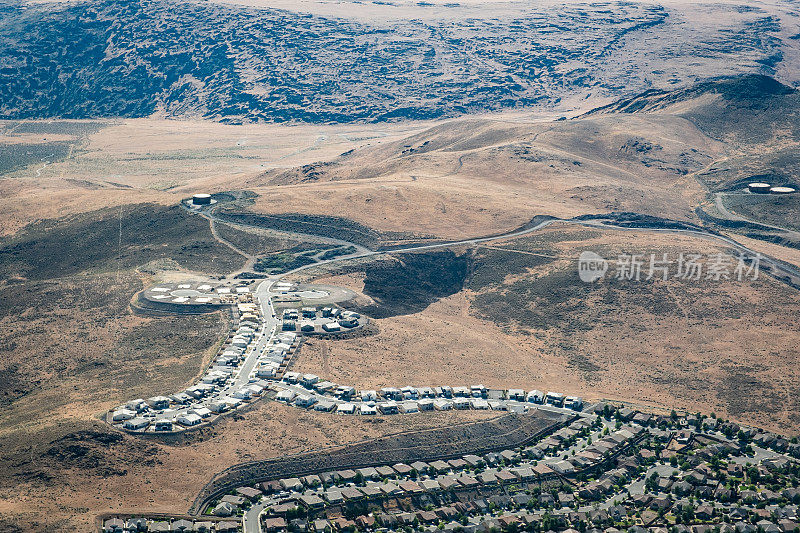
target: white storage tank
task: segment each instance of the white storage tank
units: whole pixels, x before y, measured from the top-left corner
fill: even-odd
[[[767,183],[760,182],[748,183],[748,190],[753,193],[765,194],[770,192],[771,185]]]
[[[193,205],[211,205],[211,195],[204,193],[194,194],[192,200]]]

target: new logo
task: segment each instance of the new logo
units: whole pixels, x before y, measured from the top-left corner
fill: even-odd
[[[579,257],[578,270],[580,279],[584,282],[590,283],[602,278],[608,270],[608,262],[601,256],[591,251],[582,251]]]

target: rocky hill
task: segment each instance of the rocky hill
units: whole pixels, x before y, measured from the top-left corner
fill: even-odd
[[[692,25],[714,9],[731,10],[731,6],[704,7],[701,14],[690,15],[650,3],[591,4],[526,7],[500,14],[487,9],[483,18],[460,15],[456,3],[451,18],[409,19],[375,22],[283,11],[164,0],[103,1],[50,4],[0,3],[0,118],[80,118],[153,116],[201,117],[233,123],[249,121],[330,123],[439,118],[558,102],[561,98],[616,97],[658,86],[681,85],[709,75],[761,71],[773,74],[783,55],[780,19],[756,8],[737,11],[727,27],[697,33]],[[667,34],[674,45],[662,47]]]
[[[728,138],[746,144],[762,144],[776,137],[795,139],[800,138],[800,92],[768,76],[754,74],[737,77],[727,77],[703,82],[684,89],[670,91],[651,90],[591,111],[588,116],[610,113],[669,113],[687,118],[710,136],[721,139]]]

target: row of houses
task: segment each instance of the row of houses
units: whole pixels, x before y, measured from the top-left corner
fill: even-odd
[[[730,453],[741,453],[742,449],[710,429],[692,436],[681,457],[691,467],[665,468],[672,456],[662,443],[676,440],[678,433],[672,431],[666,440],[660,430],[631,423],[596,440],[605,458],[603,470],[593,471],[577,468],[571,477],[575,484],[540,484],[548,476],[527,473],[525,462],[516,462],[530,453],[525,450],[503,450],[501,466],[491,467],[492,456],[465,456],[459,459],[345,470],[298,478],[288,478],[262,484],[264,491],[287,494],[262,522],[265,529],[303,531],[399,530],[410,527],[418,531],[463,531],[484,532],[521,528],[575,533],[579,531],[615,533],[667,533],[666,525],[672,533],[792,533],[798,530],[800,491],[795,487],[800,476],[800,465],[786,456],[769,457],[751,466],[746,460],[723,460]],[[740,505],[729,505],[718,490],[704,495],[696,490],[708,485],[711,478],[721,480],[717,487],[725,487],[738,478],[743,487],[758,483],[757,489],[741,491]],[[582,427],[575,423],[558,431],[565,443]],[[296,505],[308,510],[299,519],[280,515]],[[654,463],[646,460],[652,450],[663,450],[665,456]],[[339,509],[359,509],[362,515],[341,518]],[[670,485],[696,489],[692,492],[670,494]],[[634,489],[633,481],[649,480],[644,488]],[[552,465],[547,455],[533,466]],[[541,452],[547,448],[544,440],[536,445]],[[610,502],[602,506],[590,503],[598,500]],[[347,482],[343,488],[332,482]],[[770,490],[775,486],[785,487],[780,491]]]
[[[325,307],[320,311],[315,307],[304,307],[300,310],[292,308],[283,310],[282,316],[282,323],[281,330],[286,331],[300,331],[304,333],[312,333],[317,331],[318,325],[324,333],[335,333],[347,329],[351,329],[360,325],[361,314],[355,312],[332,307]]]
[[[180,392],[171,395],[132,400],[112,411],[108,418],[113,425],[129,431],[149,431],[162,432],[180,430],[200,425],[215,415],[237,408],[263,395],[269,384],[260,377],[236,388],[232,388],[244,361],[251,352],[261,332],[262,324],[259,308],[249,291],[238,293],[235,307],[237,319],[236,328],[228,337],[198,383]],[[273,342],[264,358],[271,363],[279,354],[284,355],[291,346],[286,344],[287,350]],[[271,377],[275,377],[277,372],[273,370]],[[261,372],[266,377],[270,377],[269,373]]]
[[[266,494],[280,494],[285,496],[281,504],[273,507],[273,512],[279,514],[296,505],[312,510],[364,500],[421,495],[420,494],[484,488],[509,484],[535,482],[576,473],[576,466],[555,456],[546,457],[546,447],[532,446],[521,450],[505,450],[479,455],[470,454],[456,459],[394,464],[333,471],[293,478],[287,478],[261,483],[258,488]],[[626,441],[631,441],[644,432],[644,428],[626,427],[608,435],[608,440],[601,439],[604,449],[620,449]],[[587,429],[585,422],[577,421],[569,426],[572,430]],[[614,442],[612,447],[605,446],[606,442]]]
[[[287,496],[271,508],[262,522],[264,530],[277,531],[284,529],[299,531],[349,531],[354,527],[360,530],[396,530],[411,527],[417,530],[436,531],[451,522],[450,532],[458,528],[480,531],[482,522],[495,528],[497,524],[496,510],[538,507],[552,509],[547,511],[504,513],[509,524],[530,525],[535,521],[540,524],[544,513],[561,514],[560,508],[569,508],[576,504],[577,495],[570,492],[530,491],[524,487],[542,487],[541,483],[560,479],[564,471],[557,457],[544,457],[530,448],[523,450],[508,450],[482,455],[466,455],[457,459],[397,464],[327,472],[298,478],[288,478],[260,484],[265,493],[279,493]],[[350,520],[338,517],[338,508],[375,510]],[[625,427],[610,435],[634,439],[645,429],[633,427]],[[306,509],[309,519],[290,519],[283,514],[296,506]],[[589,426],[573,423],[568,427],[574,431],[586,430]],[[602,510],[606,514],[620,511],[625,516],[625,508]],[[334,508],[333,514],[324,510],[329,507]],[[398,510],[396,505],[394,501],[403,502]],[[538,461],[528,460],[532,456],[539,457]],[[410,502],[417,509],[407,509]],[[531,522],[523,521],[526,514]],[[593,429],[599,428],[588,421]]]
[[[236,521],[196,520],[176,519],[172,520],[160,519],[150,519],[143,517],[133,517],[127,518],[114,517],[103,520],[102,533],[221,533],[234,533],[240,531],[240,523]]]
[[[474,410],[523,411],[527,404],[549,405],[576,410],[584,408],[582,398],[553,392],[543,393],[537,390],[526,392],[520,389],[510,389],[506,391],[490,391],[485,385],[421,387],[406,386],[401,388],[387,387],[377,390],[357,390],[351,386],[344,386],[325,380],[314,374],[289,371],[284,374],[282,382],[291,385],[300,385],[309,392],[299,391],[295,388],[285,388],[278,391],[276,400],[299,407],[324,412],[337,412],[341,414],[377,415],[408,414],[425,411]]]

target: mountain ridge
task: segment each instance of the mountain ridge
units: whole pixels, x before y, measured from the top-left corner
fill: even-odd
[[[132,117],[158,116],[207,119],[227,123],[362,123],[436,119],[557,105],[565,101],[617,97],[649,87],[690,84],[697,76],[758,71],[772,72],[784,49],[775,34],[781,29],[774,16],[755,12],[731,28],[698,41],[690,31],[676,36],[686,44],[663,53],[651,48],[654,36],[680,31],[685,17],[656,4],[618,3],[613,10],[567,4],[543,8],[529,7],[499,17],[487,10],[485,19],[368,21],[320,16],[270,8],[251,8],[210,3],[179,3],[168,0],[100,0],[89,3],[51,4],[0,3],[0,118],[13,119]],[[709,64],[692,70],[679,65],[681,57],[694,54],[694,47],[702,47]],[[665,72],[659,78],[640,75],[647,70]],[[732,38],[738,42],[735,52],[726,45]]]
[[[716,139],[730,138],[745,144],[762,144],[784,137],[797,138],[800,134],[800,91],[764,74],[750,74],[741,76],[732,76],[709,79],[689,87],[671,91],[663,90],[649,90],[629,98],[624,98],[589,111],[580,117],[591,117],[605,114],[668,113],[688,119],[709,136]]]

